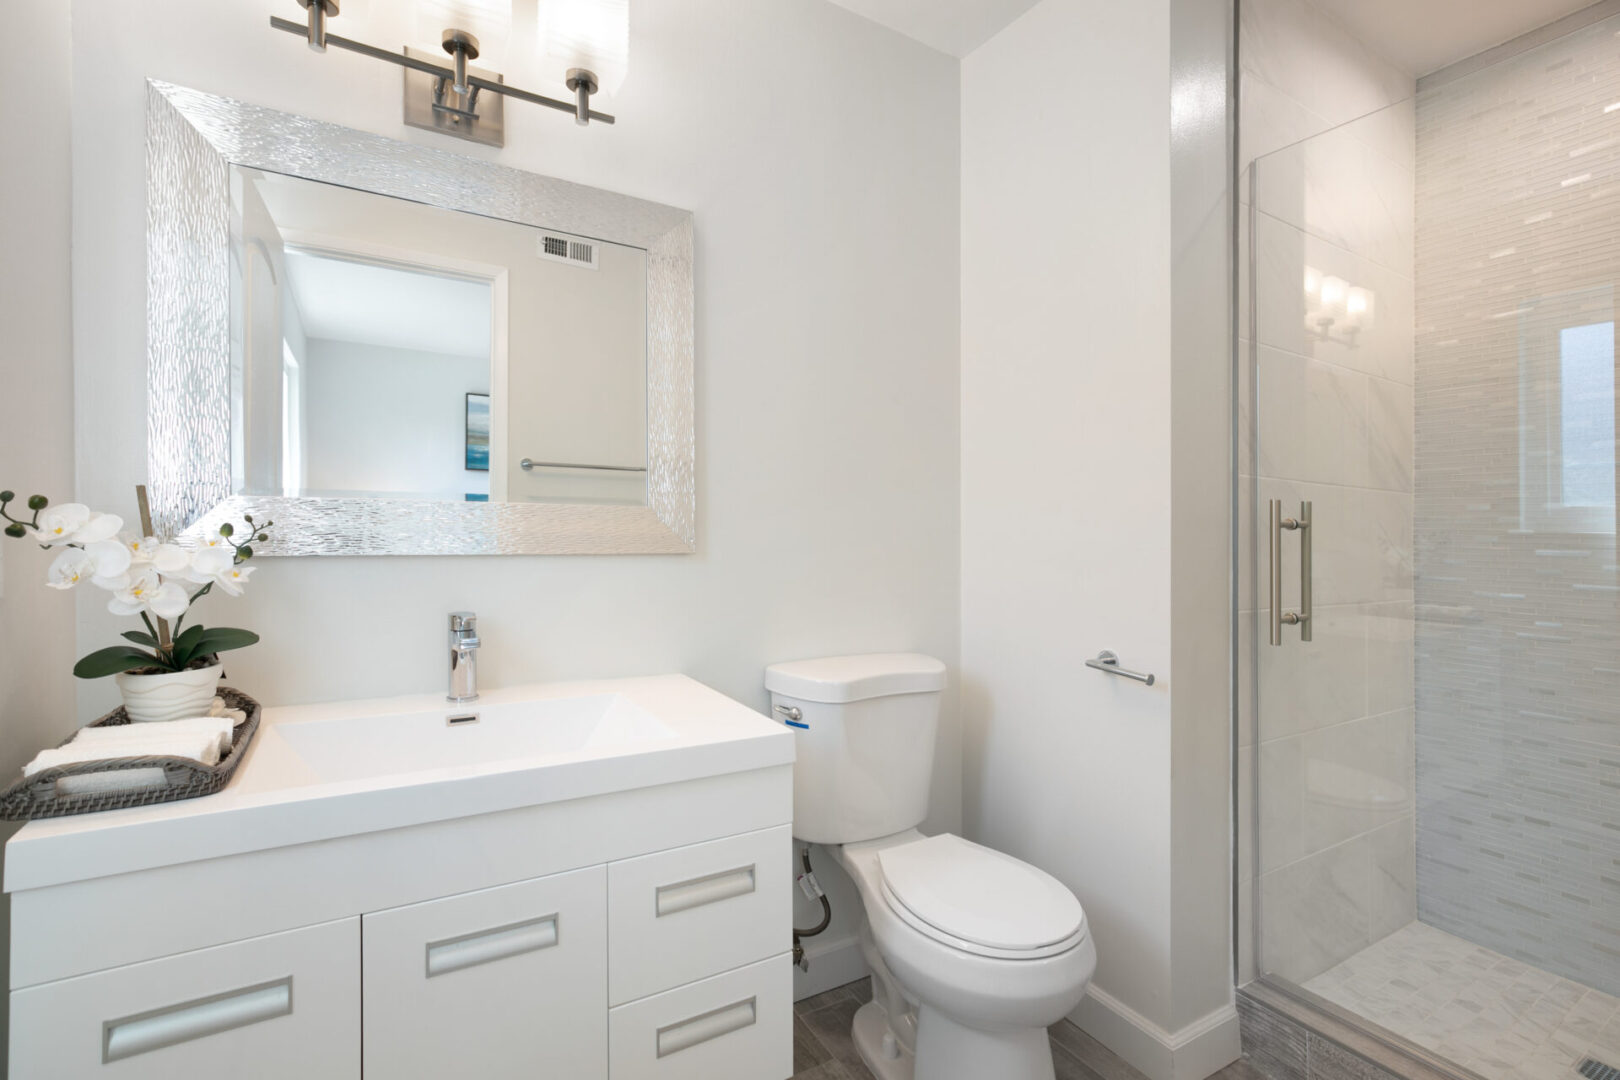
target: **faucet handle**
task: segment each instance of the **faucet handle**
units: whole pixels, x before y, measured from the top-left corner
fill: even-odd
[[[475,613],[467,611],[450,612],[449,619],[449,628],[451,632],[456,633],[464,632],[469,633],[476,633],[477,625],[477,618]]]

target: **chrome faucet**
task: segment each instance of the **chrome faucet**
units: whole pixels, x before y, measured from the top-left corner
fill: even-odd
[[[477,631],[476,615],[471,612],[452,612],[449,617],[450,672],[447,700],[457,703],[469,702],[477,698],[477,651],[481,644]]]

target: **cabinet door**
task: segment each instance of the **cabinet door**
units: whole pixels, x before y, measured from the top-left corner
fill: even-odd
[[[477,1076],[482,1080],[552,1076],[583,1080],[606,1077],[606,1013],[605,868],[595,867],[369,914],[363,917],[364,1053],[366,1080],[418,1080],[423,1077]]]
[[[76,1080],[104,1076],[112,1080],[169,1080],[182,1076],[240,1078],[244,1080],[360,1080],[359,918],[350,918],[17,990],[11,994],[11,1076],[40,1080]]]

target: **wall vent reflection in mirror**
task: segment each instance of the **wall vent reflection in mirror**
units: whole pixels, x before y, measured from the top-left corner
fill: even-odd
[[[592,241],[556,233],[546,232],[541,235],[539,243],[539,254],[541,258],[595,270],[599,267],[598,245]]]

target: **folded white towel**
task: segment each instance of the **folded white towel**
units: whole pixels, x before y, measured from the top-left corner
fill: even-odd
[[[111,752],[112,747],[134,740],[169,737],[178,734],[209,734],[215,736],[220,756],[230,749],[233,739],[233,722],[227,717],[210,716],[141,723],[81,728],[74,737],[73,744],[86,743],[106,746],[110,750],[102,756],[128,756]]]
[[[210,709],[210,716],[226,717],[232,720],[234,725],[239,725],[246,720],[247,714],[245,710],[237,709],[228,707],[222,697],[216,696],[213,700]]]
[[[166,773],[162,768],[147,768],[105,771],[60,777],[55,784],[58,795],[105,794],[167,787]]]
[[[45,769],[106,759],[110,757],[136,757],[155,756],[188,758],[206,765],[217,764],[220,754],[218,734],[210,732],[176,733],[144,738],[131,737],[112,742],[97,740],[81,741],[77,738],[63,747],[41,751],[23,769],[24,777],[32,776]]]

